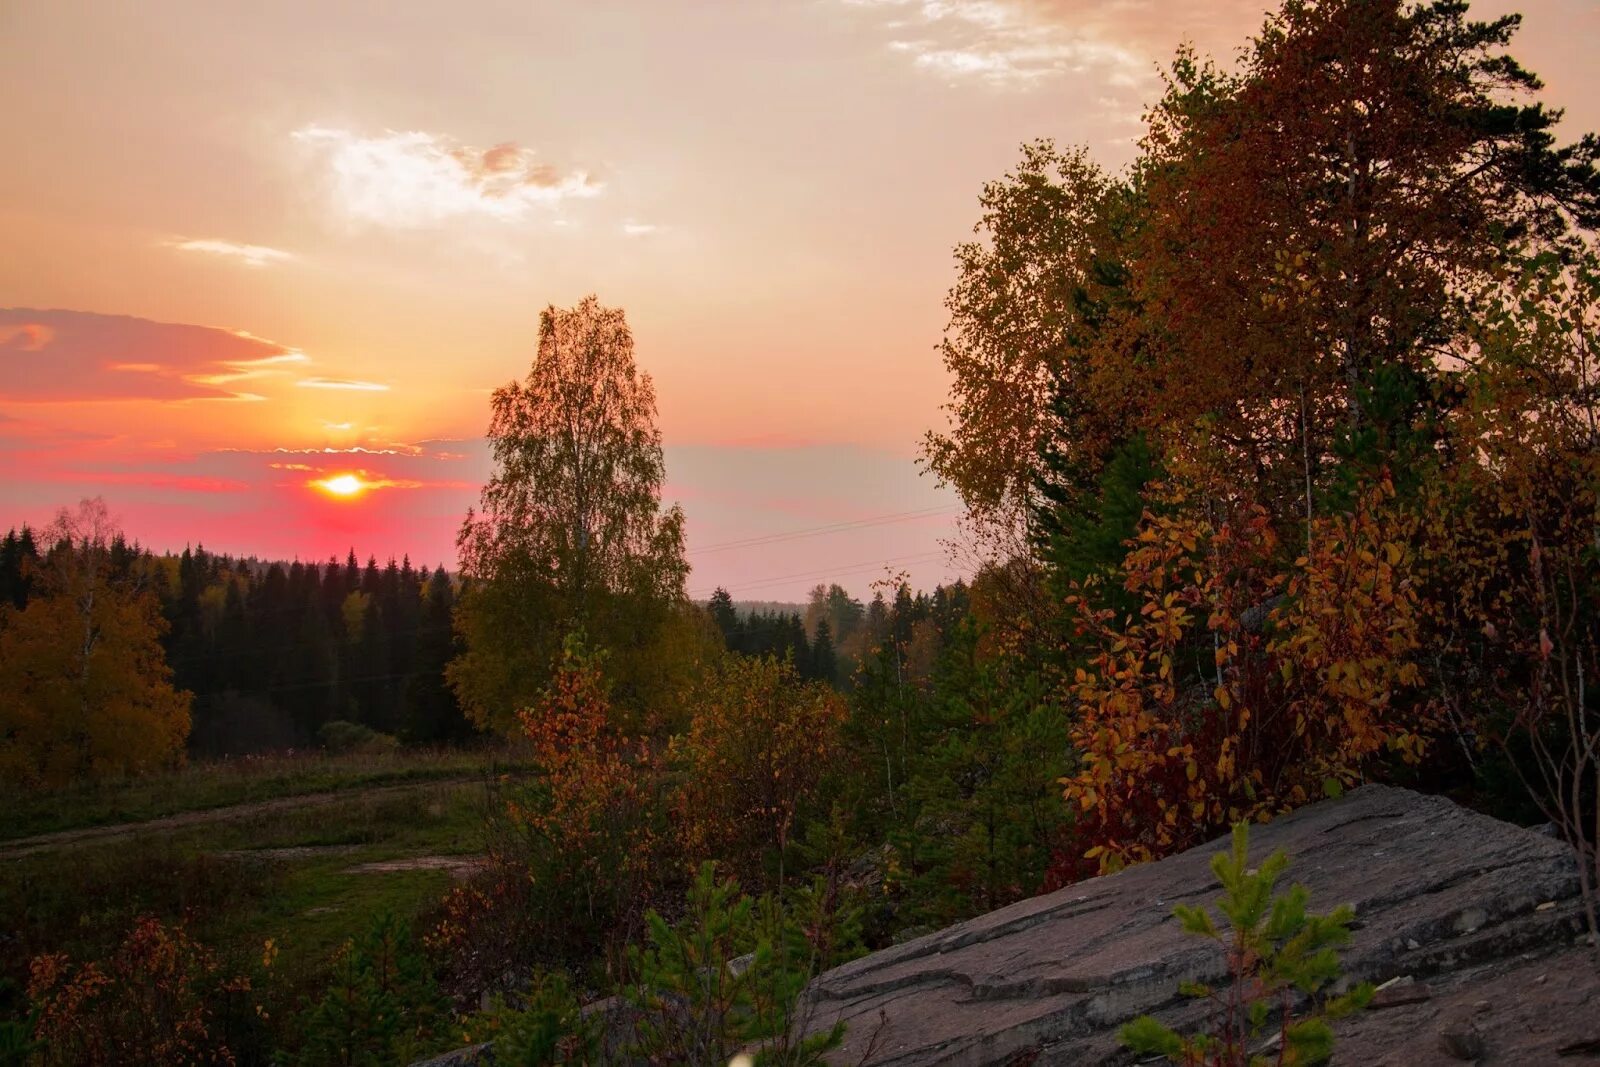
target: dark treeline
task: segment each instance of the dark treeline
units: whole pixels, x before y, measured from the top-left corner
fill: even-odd
[[[445,569],[414,568],[409,560],[360,563],[353,549],[342,563],[266,562],[211,553],[200,547],[158,557],[118,537],[110,545],[112,571],[127,575],[140,560],[139,581],[151,585],[168,628],[161,641],[177,687],[194,694],[189,750],[199,755],[236,754],[301,746],[316,742],[327,723],[346,720],[412,744],[459,740],[472,732],[444,678],[444,667],[456,652],[450,620],[457,593]],[[25,526],[0,540],[0,601],[23,609],[34,592],[34,575],[42,561],[40,535]]]
[[[445,668],[459,648],[451,627],[457,589],[445,569],[414,568],[409,559],[361,562],[355,552],[322,563],[274,562],[210,553],[203,546],[158,557],[118,536],[111,542],[112,569],[125,577],[143,560],[138,582],[151,585],[168,628],[160,639],[177,688],[193,693],[190,751],[197,755],[231,755],[317,744],[328,722],[350,722],[411,744],[460,740],[474,733],[446,679]],[[961,582],[918,593],[903,583],[864,602],[837,584],[815,586],[801,612],[767,604],[739,605],[720,587],[704,607],[730,652],[789,661],[803,680],[820,680],[846,690],[856,687],[862,668],[884,647],[897,648],[907,678],[927,679],[947,634],[952,633],[968,607],[968,587]],[[24,608],[34,593],[44,537],[25,525],[0,540],[0,603]]]
[[[35,532],[25,524],[20,531],[13,529],[9,531],[0,546],[0,607],[8,605],[21,609],[28,601],[33,589],[33,570],[39,559],[39,553]]]
[[[802,678],[839,684],[838,660],[829,634],[825,628],[814,639],[808,634],[800,613],[761,609],[741,612],[726,589],[718,587],[705,607],[721,636],[728,650],[745,655],[758,656],[770,655],[791,661]]]

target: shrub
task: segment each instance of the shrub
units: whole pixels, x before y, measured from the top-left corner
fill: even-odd
[[[1124,586],[1140,605],[1134,619],[1100,602],[1095,578],[1081,584],[1071,598],[1089,655],[1069,687],[1079,712],[1071,733],[1081,764],[1065,781],[1067,803],[1077,814],[1079,839],[1102,872],[1190,848],[1235,822],[1272,816],[1357,783],[1385,752],[1416,761],[1432,718],[1411,694],[1419,686],[1417,590],[1410,576],[1412,520],[1391,505],[1392,491],[1385,481],[1370,488],[1349,513],[1317,519],[1308,526],[1309,550],[1287,563],[1266,511],[1251,505],[1220,521],[1189,511],[1146,515],[1123,566]],[[1188,490],[1167,485],[1165,500],[1173,510],[1185,504]]]
[[[333,720],[323,725],[318,732],[318,739],[323,748],[334,754],[356,753],[365,754],[380,754],[394,751],[399,745],[393,736],[377,732],[365,725],[341,720]]]
[[[659,889],[661,844],[664,838],[664,778],[648,744],[626,737],[615,727],[599,658],[574,639],[568,641],[564,660],[539,703],[518,713],[537,774],[491,798],[486,826],[488,855],[484,872],[448,896],[427,943],[439,955],[451,994],[468,999],[486,990],[511,988],[544,967],[579,968],[599,957],[619,963],[621,946],[642,929],[643,915]]]
[[[603,1016],[584,1014],[580,1000],[566,977],[557,973],[540,974],[520,998],[520,1006],[513,1006],[503,994],[495,997],[489,1009],[468,1019],[466,1031],[472,1041],[494,1042],[494,1062],[505,1067],[543,1067],[550,1064],[590,1064],[602,1058]]]
[[[44,1045],[34,1037],[38,1023],[38,1012],[27,1010],[22,991],[11,979],[0,978],[0,1020],[0,1067],[25,1067],[35,1054],[44,1052]]]
[[[191,939],[179,925],[168,926],[151,917],[139,919],[121,945],[107,959],[74,966],[64,954],[45,954],[33,959],[28,992],[37,1021],[34,1036],[42,1046],[37,1059],[46,1064],[116,1063],[133,1065],[198,1064],[232,1064],[260,1011],[253,999],[250,977],[226,973],[210,950]]]
[[[674,803],[679,841],[684,855],[695,860],[716,860],[748,886],[762,885],[775,876],[781,883],[783,863],[798,821],[816,799],[822,781],[841,756],[840,732],[847,714],[843,701],[832,687],[822,682],[803,682],[790,661],[730,655],[708,674],[691,699],[693,719],[688,732],[676,739],[668,755],[681,781]]]

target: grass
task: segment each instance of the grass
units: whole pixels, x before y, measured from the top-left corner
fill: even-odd
[[[452,884],[450,874],[435,869],[375,873],[351,871],[360,864],[428,855],[469,855],[481,851],[481,812],[485,794],[482,785],[449,784],[405,794],[343,804],[272,821],[271,826],[237,828],[211,841],[229,847],[232,860],[261,872],[273,890],[222,916],[208,933],[215,944],[253,953],[270,937],[280,949],[279,968],[289,985],[305,990],[317,988],[331,958],[345,940],[363,932],[375,915],[385,912],[410,920],[432,907]],[[249,852],[306,848],[306,854],[281,859],[281,853],[255,858]]]
[[[378,796],[351,795],[313,809],[280,811],[166,831],[146,831],[23,856],[8,862],[0,879],[0,977],[24,984],[30,959],[43,952],[64,952],[77,961],[104,957],[121,941],[138,915],[154,915],[166,921],[181,921],[192,935],[244,971],[259,959],[269,938],[279,949],[274,968],[281,1003],[291,1016],[311,1004],[323,986],[335,953],[383,911],[413,921],[433,907],[452,883],[448,871],[414,870],[376,873],[351,871],[358,864],[428,855],[469,855],[481,851],[482,812],[487,795],[483,783],[448,781]]]
[[[406,750],[384,753],[331,755],[317,751],[197,763],[172,773],[84,785],[49,793],[24,792],[0,787],[0,842],[41,834],[150,819],[293,796],[465,777],[519,770],[519,766],[505,751],[485,750]]]
[[[489,778],[527,773],[502,750],[328,756],[318,753],[194,765],[172,774],[32,797],[0,798],[0,842],[40,833],[144,820],[314,793],[333,794],[315,806],[242,809],[221,820],[145,826],[51,846],[0,862],[0,1018],[19,1015],[31,960],[43,953],[63,953],[76,962],[104,959],[117,948],[141,915],[176,923],[218,955],[228,974],[254,974],[271,1006],[272,1042],[292,1053],[301,1039],[300,1024],[327,986],[336,955],[346,941],[361,936],[383,912],[410,922],[417,936],[452,883],[451,872],[435,869],[357,871],[359,865],[404,858],[480,854]],[[270,973],[262,970],[264,943],[271,939],[277,951]]]

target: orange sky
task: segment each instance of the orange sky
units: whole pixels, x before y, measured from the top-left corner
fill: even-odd
[[[540,308],[594,294],[627,310],[642,367],[655,376],[668,457],[668,495],[687,510],[696,595],[719,583],[748,598],[791,598],[832,575],[859,591],[889,559],[927,586],[956,572],[937,544],[953,530],[953,498],[916,472],[917,439],[939,421],[945,383],[937,354],[953,245],[970,234],[980,185],[1011,167],[1019,142],[1041,136],[1087,145],[1108,166],[1126,162],[1157,63],[1183,37],[1224,56],[1259,22],[1262,3],[1237,0],[729,0],[718,2],[459,2],[452,4],[0,1],[0,144],[0,412],[0,524],[46,520],[55,506],[100,493],[131,534],[159,549],[199,540],[221,550],[316,559],[348,549],[453,566],[453,533],[487,468],[481,439],[490,388],[527,371]],[[1589,57],[1600,26],[1600,4],[1532,0],[1517,54],[1550,82],[1549,101],[1569,106],[1569,132],[1600,127]],[[307,484],[344,472],[382,485],[345,499]]]

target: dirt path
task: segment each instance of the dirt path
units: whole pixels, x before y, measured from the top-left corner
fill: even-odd
[[[424,870],[444,870],[458,880],[464,880],[484,867],[487,857],[480,855],[419,855],[401,859],[363,863],[347,868],[347,873],[375,874]]]
[[[315,807],[356,799],[380,798],[429,788],[455,786],[477,781],[478,776],[460,776],[364,788],[360,787],[282,797],[222,807],[192,811],[136,822],[78,828],[0,842],[0,860],[6,860],[69,845],[125,837],[138,833],[169,831],[251,817],[257,815]]]

